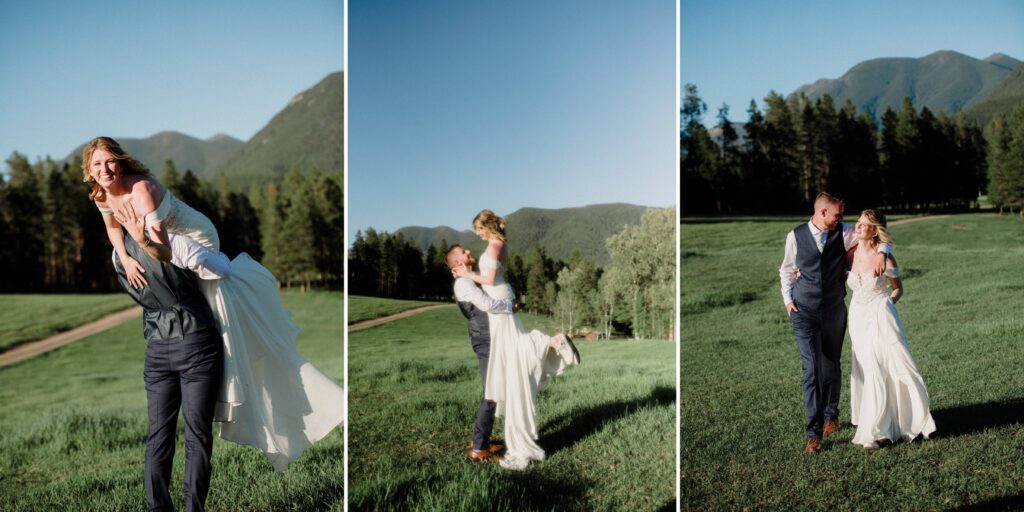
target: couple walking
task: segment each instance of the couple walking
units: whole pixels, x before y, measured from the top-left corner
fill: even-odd
[[[568,366],[580,363],[579,353],[569,337],[564,334],[549,336],[536,330],[526,332],[516,313],[518,309],[514,292],[503,276],[508,260],[508,251],[505,245],[505,221],[489,210],[483,210],[473,220],[474,230],[488,245],[479,261],[479,274],[471,270],[475,260],[470,252],[458,245],[451,246],[446,255],[446,261],[455,278],[454,293],[461,312],[469,321],[469,332],[473,348],[478,357],[479,369],[484,388],[469,449],[469,458],[474,461],[497,459],[504,448],[506,454],[498,460],[503,469],[525,470],[530,461],[544,461],[545,451],[537,444],[536,401],[538,390],[552,377],[562,373]],[[504,416],[504,439],[507,447],[489,441],[495,415]]]
[[[149,422],[144,471],[144,479],[148,510],[174,510],[169,493],[179,408],[184,412],[185,434],[184,502],[187,511],[203,511],[211,477],[212,421],[221,422],[220,437],[233,442],[255,446],[263,451],[275,470],[282,471],[306,449],[344,421],[344,390],[296,352],[295,341],[298,329],[281,303],[274,275],[244,252],[231,261],[219,250],[219,236],[210,219],[179,200],[112,139],[100,136],[84,147],[83,176],[101,213],[114,249],[112,257],[120,284],[144,310],[143,323],[147,345],[144,374]]]
[[[844,203],[823,191],[815,200],[813,217],[787,234],[784,259],[779,270],[782,294],[802,359],[804,404],[807,422],[805,452],[818,452],[822,447],[822,438],[840,431],[838,409],[841,381],[840,357],[844,336],[848,324],[853,350],[851,378],[851,421],[857,428],[852,443],[875,449],[882,443],[912,440],[919,436],[928,437],[936,430],[930,413],[928,394],[910,351],[904,327],[895,305],[903,293],[899,270],[892,253],[893,242],[884,215],[874,210],[864,210],[854,227],[842,222]],[[848,313],[844,301],[847,284],[853,292]]]

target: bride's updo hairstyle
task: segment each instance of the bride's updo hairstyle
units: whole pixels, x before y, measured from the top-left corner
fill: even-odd
[[[147,176],[151,176],[149,169],[139,161],[131,157],[114,139],[100,136],[90,141],[83,150],[83,160],[82,164],[83,174],[83,181],[92,188],[88,199],[92,200],[103,199],[103,190],[90,174],[90,163],[93,153],[97,150],[104,150],[112,154],[115,160],[120,162],[121,174],[137,174]]]
[[[867,220],[868,224],[874,227],[876,232],[873,241],[876,246],[879,244],[893,244],[893,239],[887,230],[887,221],[885,215],[878,211],[871,209],[866,209],[861,212],[861,216]]]
[[[498,216],[491,210],[485,209],[475,216],[472,224],[475,229],[482,229],[492,237],[504,243],[506,239],[505,235],[506,221],[502,218]]]

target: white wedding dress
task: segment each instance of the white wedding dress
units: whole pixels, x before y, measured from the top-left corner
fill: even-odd
[[[231,275],[221,280],[200,280],[200,286],[217,320],[224,343],[224,375],[216,406],[215,421],[221,422],[220,437],[226,440],[259,448],[276,470],[282,471],[306,449],[343,422],[345,417],[345,398],[343,389],[297,352],[295,341],[299,329],[281,303],[276,280],[270,271],[243,252],[231,262]],[[219,250],[219,237],[211,221],[204,215],[173,196],[168,189],[157,209],[146,216],[147,227],[159,221],[165,231],[194,239],[208,249]]]
[[[538,437],[536,421],[536,398],[539,390],[549,378],[563,372],[569,363],[553,350],[549,350],[550,336],[536,330],[526,333],[517,314],[489,314],[489,325],[491,341],[485,388],[485,398],[496,402],[496,416],[504,416],[504,433],[507,457],[513,457],[525,461],[543,461],[546,453],[535,441]],[[485,254],[480,257],[479,266],[482,275],[496,274],[494,285],[482,285],[482,289],[492,298],[514,300],[515,296],[509,284],[505,281],[504,272],[500,262]]]
[[[876,448],[881,440],[895,442],[900,440],[911,441],[920,435],[928,438],[936,429],[929,409],[929,397],[922,378],[910,353],[909,346],[902,321],[889,296],[886,275],[898,277],[898,268],[889,268],[883,276],[850,272],[846,281],[853,292],[849,308],[848,327],[853,349],[851,380],[851,422],[858,427],[851,442],[868,448]]]

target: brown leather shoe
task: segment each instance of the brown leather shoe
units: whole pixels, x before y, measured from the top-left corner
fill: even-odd
[[[822,446],[822,442],[821,438],[815,437],[808,437],[804,450],[805,453],[816,453],[821,450]]]
[[[834,420],[827,420],[824,425],[823,436],[827,437],[840,431],[840,425],[838,421]]]
[[[504,448],[502,444],[492,443],[488,444],[484,450],[476,451],[473,448],[471,440],[468,446],[468,457],[473,462],[480,462],[499,459],[498,455]]]

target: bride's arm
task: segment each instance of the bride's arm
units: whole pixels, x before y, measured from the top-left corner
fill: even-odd
[[[128,255],[125,247],[124,236],[124,232],[120,224],[114,217],[105,203],[97,203],[97,205],[102,211],[106,210],[102,215],[103,220],[108,237],[125,271],[125,275],[126,279],[131,286],[137,289],[141,289],[148,284],[142,274],[146,272],[135,259]]]
[[[159,204],[157,198],[162,199],[166,191],[160,183],[152,179],[140,179],[133,185],[132,190],[133,199],[132,206],[137,214],[140,218],[145,218],[155,212]],[[167,247],[169,252],[171,244],[166,232],[163,228],[159,219],[155,222],[151,222],[148,227],[151,241],[155,244],[160,244]]]
[[[475,282],[482,285],[493,285],[496,280],[496,269],[480,265],[480,274],[469,272],[461,276],[470,278]],[[485,254],[490,257],[495,261],[499,260],[504,244],[497,240],[491,240],[485,250]]]
[[[891,299],[894,304],[901,298],[904,292],[901,279],[899,276],[899,269],[893,256],[887,254],[885,262],[885,276],[888,277],[892,286],[892,290],[890,294]]]

